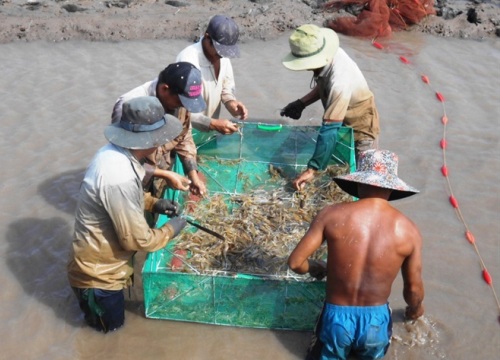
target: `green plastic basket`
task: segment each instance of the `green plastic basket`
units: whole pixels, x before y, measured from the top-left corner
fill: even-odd
[[[172,271],[172,262],[179,258],[175,255],[175,240],[164,249],[148,254],[142,271],[146,318],[185,321],[232,326],[311,331],[322,308],[325,292],[325,282],[305,280],[301,277],[277,278],[273,276],[242,274],[226,275],[208,275],[200,273],[185,273]],[[265,187],[270,179],[269,165],[277,166],[288,176],[294,176],[303,170],[314,150],[318,127],[302,126],[270,125],[244,122],[240,133],[229,136],[194,132],[194,138],[198,145],[199,169],[205,175],[208,194],[246,194],[257,188]],[[348,166],[351,171],[355,170],[355,163],[352,128],[342,127],[338,134],[337,146],[331,160],[331,164]],[[164,197],[184,203],[184,194],[168,189]],[[168,221],[168,217],[160,215],[155,226],[161,227]],[[177,160],[174,166],[175,171],[182,173],[181,163]],[[271,181],[268,186],[273,186]]]

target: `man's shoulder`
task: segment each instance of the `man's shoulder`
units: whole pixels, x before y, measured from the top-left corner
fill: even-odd
[[[110,185],[124,182],[129,178],[134,176],[130,158],[127,154],[125,149],[117,147],[111,144],[107,144],[98,150],[93,160],[91,168],[93,168],[93,176],[103,179],[107,185]]]
[[[348,54],[343,48],[339,47],[334,57],[335,61],[341,61],[339,60],[348,61],[353,61],[351,57]]]
[[[189,45],[179,52],[176,58],[176,62],[180,62],[182,61],[189,62],[198,67],[199,67],[201,62],[206,58],[203,53],[202,47],[200,42],[198,42],[193,44]]]
[[[337,216],[341,215],[344,216],[353,211],[355,211],[354,208],[354,202],[343,202],[341,203],[329,204],[322,208],[318,214],[324,217],[328,217]]]
[[[388,218],[393,219],[401,217],[407,218],[406,216],[390,205],[388,201],[381,202],[380,199],[364,198],[366,199],[359,199],[355,201],[342,202],[328,205],[321,210],[324,216],[348,219],[355,221],[362,221],[361,219],[373,218],[376,216],[382,218]]]
[[[221,58],[221,64],[222,64],[227,67],[232,67],[231,59],[229,58]]]
[[[105,169],[112,166],[121,166],[129,162],[127,155],[124,153],[124,149],[122,149],[109,143],[98,150],[94,158],[93,163]]]
[[[340,48],[339,48],[334,58],[333,64],[333,68],[336,69],[343,69],[345,70],[358,68],[356,61],[354,61],[352,57],[344,50]]]
[[[142,96],[156,96],[156,84],[158,80],[154,79],[146,82],[134,88],[128,92],[121,96],[128,99],[137,97]]]

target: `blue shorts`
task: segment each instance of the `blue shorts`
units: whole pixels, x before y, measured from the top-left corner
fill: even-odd
[[[88,325],[99,331],[106,333],[109,331],[113,331],[121,327],[124,323],[125,304],[123,290],[119,290],[115,291],[111,290],[106,290],[94,288],[72,288],[79,302],[79,305],[84,314],[85,319]]]
[[[388,304],[376,306],[342,306],[325,303],[321,321],[322,325],[319,333],[319,337],[323,345],[321,355],[321,360],[332,359],[346,359],[351,354],[355,354],[360,359],[380,359],[384,357],[389,347],[392,331],[391,311]]]

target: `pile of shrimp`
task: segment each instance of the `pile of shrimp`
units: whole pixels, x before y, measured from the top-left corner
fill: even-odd
[[[348,173],[349,169],[344,166],[332,166],[320,174],[300,192],[295,192],[281,171],[270,164],[269,169],[272,178],[276,183],[272,190],[257,188],[245,194],[213,194],[190,208],[189,216],[197,219],[200,224],[223,235],[224,241],[201,230],[194,231],[184,231],[178,238],[174,249],[181,250],[186,256],[180,256],[183,266],[176,271],[192,272],[200,274],[224,274],[228,275],[239,273],[270,276],[279,278],[298,277],[288,271],[287,260],[289,255],[306,232],[314,217],[324,206],[337,203],[352,201],[351,197],[340,189],[332,180],[332,176]],[[313,255],[314,259],[325,259],[327,245],[323,244]]]

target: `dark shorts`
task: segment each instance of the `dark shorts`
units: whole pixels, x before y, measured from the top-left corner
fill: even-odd
[[[340,306],[326,303],[325,305],[317,327],[313,346],[309,349],[308,359],[347,359],[349,355],[356,355],[358,359],[380,359],[384,357],[389,347],[392,333],[392,327],[391,312],[388,304],[377,306]]]
[[[79,305],[84,314],[87,324],[97,330],[105,333],[116,330],[124,324],[125,304],[123,290],[119,290],[115,291],[111,290],[72,288],[79,302]]]

